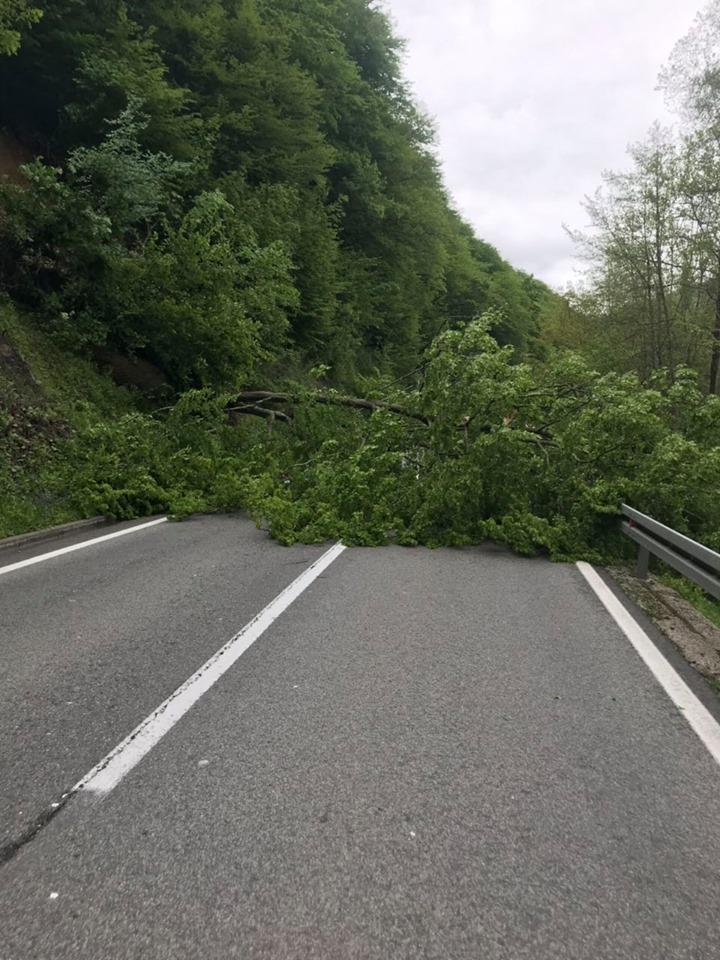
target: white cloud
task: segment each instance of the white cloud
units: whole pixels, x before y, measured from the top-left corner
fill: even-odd
[[[445,179],[458,207],[483,238],[495,244],[512,263],[559,287],[573,279],[573,247],[562,228],[563,222],[580,227],[585,219],[579,201],[598,186],[602,169],[623,167],[627,145],[643,137],[653,120],[665,117],[662,96],[655,91],[656,77],[676,41],[687,31],[697,11],[693,0],[447,0],[384,0],[400,35],[406,38],[406,73],[421,104],[436,121]]]

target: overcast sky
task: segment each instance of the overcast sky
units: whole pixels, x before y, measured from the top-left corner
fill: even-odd
[[[686,33],[703,2],[696,0],[409,0],[383,0],[406,43],[406,73],[422,106],[435,119],[446,182],[458,208],[483,238],[493,243],[508,260],[557,287],[564,287],[574,276],[573,248],[561,225],[584,226],[581,198],[597,189],[602,169],[624,167],[626,145],[642,138],[655,118],[667,119],[661,94],[655,91],[656,77],[677,39]]]

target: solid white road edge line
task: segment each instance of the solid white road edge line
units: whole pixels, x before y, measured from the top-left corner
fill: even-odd
[[[117,746],[72,788],[71,794],[81,791],[103,796],[112,790],[133,768],[272,624],[330,565],[347,548],[341,543],[337,543],[310,566],[261,611],[143,721]]]
[[[577,566],[583,576],[662,687],[718,764],[720,764],[720,724],[699,700],[624,606],[589,563],[579,561]]]
[[[130,527],[64,547],[20,561],[0,567],[0,575],[8,573],[66,554],[80,550],[93,545],[120,537],[167,522],[168,518],[166,516]]]

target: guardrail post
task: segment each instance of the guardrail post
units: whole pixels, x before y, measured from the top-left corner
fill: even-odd
[[[639,579],[647,579],[650,555],[655,557],[695,583],[712,596],[720,600],[720,553],[696,541],[623,503],[620,508],[627,519],[621,523],[621,530],[638,545],[636,574]]]

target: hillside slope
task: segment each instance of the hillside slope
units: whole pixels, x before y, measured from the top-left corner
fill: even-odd
[[[67,350],[88,353],[99,346],[142,356],[158,366],[177,390],[206,385],[236,387],[272,368],[323,362],[336,383],[350,383],[358,373],[380,370],[402,375],[415,367],[423,350],[440,329],[496,308],[496,337],[525,351],[533,342],[547,288],[513,269],[455,213],[444,190],[434,151],[432,125],[416,108],[401,75],[401,46],[383,13],[367,0],[185,0],[140,2],[59,0],[45,9],[40,22],[26,29],[18,55],[0,57],[0,100],[5,158],[0,164],[16,183],[6,182],[0,194],[0,286]],[[15,157],[38,158],[18,171],[11,163]]]

